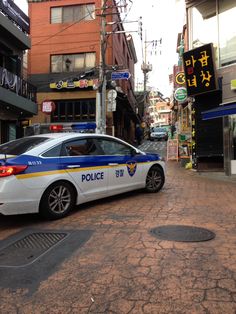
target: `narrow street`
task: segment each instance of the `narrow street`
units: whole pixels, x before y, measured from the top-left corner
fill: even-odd
[[[177,161],[167,162],[166,185],[158,194],[148,194],[142,191],[134,192],[82,205],[67,217],[57,221],[42,221],[38,216],[32,215],[1,217],[0,224],[0,313],[19,314],[45,313],[70,314],[96,313],[139,314],[193,313],[236,314],[236,232],[235,223],[236,183],[211,178],[183,168]],[[27,263],[27,251],[22,244],[19,254],[13,261],[11,257],[12,243],[32,232],[40,233],[47,232],[56,233],[65,238],[43,253],[35,250],[36,258]],[[182,242],[163,240],[154,236],[151,230],[156,227],[174,225],[206,228],[215,234],[215,238],[205,241]],[[144,149],[161,148],[164,142],[146,142],[141,145]],[[9,257],[7,263],[3,259],[3,250],[9,250]]]

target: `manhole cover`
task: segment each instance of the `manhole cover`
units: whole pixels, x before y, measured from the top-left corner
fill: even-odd
[[[36,260],[36,259],[65,238],[67,235],[67,233],[61,233],[55,232],[57,233],[47,232],[39,232],[37,233],[32,233],[20,239],[6,247],[0,250],[0,266],[17,267],[29,264]]]
[[[196,242],[207,241],[212,239],[216,236],[215,235],[214,233],[206,229],[202,228],[183,225],[164,225],[166,226],[161,226],[151,229],[151,234],[158,238],[162,240],[165,240],[181,242]]]

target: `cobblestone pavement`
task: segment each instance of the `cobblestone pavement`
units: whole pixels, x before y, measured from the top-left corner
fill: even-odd
[[[36,314],[40,313],[71,314],[95,313],[140,314],[192,313],[203,314],[236,314],[236,183],[211,179],[180,167],[177,162],[167,162],[167,179],[163,190],[156,194],[150,194],[140,191],[84,205],[69,216],[59,221],[45,222],[33,217],[1,217],[0,226],[0,241],[24,228],[33,227],[57,230],[69,229],[90,230],[94,231],[89,240],[55,268],[48,277],[43,277],[35,291],[30,294],[22,281],[22,287],[14,289],[2,287],[0,277],[0,313]],[[150,232],[150,228],[171,224],[176,224],[207,228],[216,234],[215,239],[203,242],[185,242],[165,241],[155,238]],[[22,268],[24,273],[28,268]]]

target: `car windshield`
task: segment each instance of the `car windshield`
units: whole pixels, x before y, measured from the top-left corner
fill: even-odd
[[[20,155],[31,149],[37,145],[46,141],[50,138],[47,137],[25,137],[27,138],[22,138],[5,143],[1,145],[0,146],[0,154]]]
[[[153,130],[153,132],[166,132],[166,129],[164,128],[158,127],[154,127]]]

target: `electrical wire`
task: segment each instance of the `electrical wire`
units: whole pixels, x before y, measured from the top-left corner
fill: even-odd
[[[70,54],[77,54],[75,53],[71,53],[71,51],[71,50],[75,48],[79,49],[84,48],[88,48],[88,46],[88,45],[83,46],[79,46],[78,45],[71,47],[67,48],[63,48],[56,50],[42,51],[39,53],[34,53],[33,56],[37,56],[41,55],[39,56],[46,54],[51,54],[49,55],[58,54],[60,51],[64,56],[68,50],[69,53],[70,51]],[[95,49],[96,50],[94,46],[97,46],[99,44],[99,40],[98,42],[95,42],[91,44],[91,47],[89,47],[90,49],[94,49],[94,51],[88,51],[91,52],[95,52]],[[62,44],[67,44],[66,42]],[[76,42],[74,43],[76,44]],[[86,53],[85,51],[84,53]]]
[[[65,36],[63,35],[59,35],[62,33],[66,30],[72,27],[83,20],[87,17],[92,15],[96,10],[92,11],[90,11],[87,15],[71,24],[66,27],[58,32],[34,44],[31,45],[34,46],[34,47],[38,45],[43,43],[43,42],[47,41],[56,36]],[[131,6],[129,10],[126,14],[124,18],[121,20],[122,26],[123,28],[123,24],[125,20],[130,12],[133,5],[133,1]],[[105,52],[108,47],[108,40],[109,36],[108,35],[106,42],[105,41],[104,52]],[[134,91],[131,82],[129,82],[130,88],[132,91],[132,92],[134,96]],[[127,42],[127,40],[124,32],[124,37]],[[118,26],[117,24],[115,30],[117,30]],[[70,76],[67,78],[71,78],[71,73]],[[75,43],[77,42],[73,42],[71,43]],[[117,7],[118,6],[114,7],[117,8]],[[116,13],[119,14],[119,12]],[[96,33],[94,32],[93,32],[91,33]],[[59,44],[64,44],[62,43],[61,43]],[[47,86],[46,83],[45,86]],[[43,88],[43,86],[40,87]],[[67,41],[66,43],[68,43]],[[82,48],[81,46],[80,48]],[[42,54],[41,52],[40,54]]]
[[[95,13],[96,9],[95,10],[90,12],[82,18],[69,25],[63,29],[54,34],[49,36],[49,37],[42,40],[34,44],[34,45],[32,43],[32,46],[34,46],[38,45],[45,41],[49,40],[54,37],[68,29],[72,27],[76,24],[80,22],[86,18],[87,17],[94,13]]]

